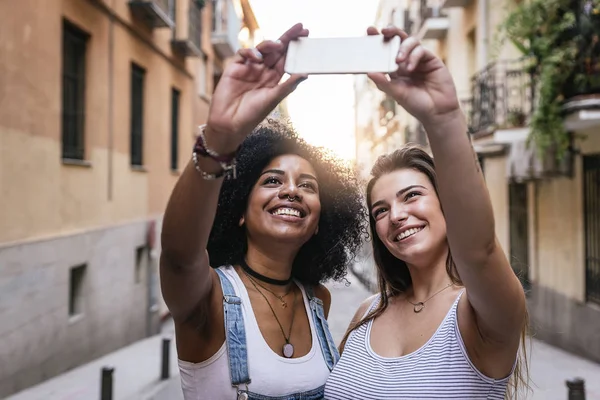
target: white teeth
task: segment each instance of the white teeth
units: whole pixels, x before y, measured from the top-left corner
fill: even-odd
[[[271,213],[274,215],[288,215],[297,217],[301,217],[301,215],[300,211],[292,208],[278,208]]]
[[[396,237],[396,240],[401,240],[413,235],[423,229],[422,227],[418,228],[412,228],[403,232]]]

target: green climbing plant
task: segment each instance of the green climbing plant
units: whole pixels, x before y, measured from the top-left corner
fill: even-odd
[[[525,57],[528,71],[531,73],[535,87],[536,105],[530,120],[531,133],[529,140],[534,142],[541,154],[545,154],[545,150],[554,149],[558,158],[562,158],[570,142],[569,135],[563,124],[563,105],[566,99],[576,96],[600,92],[600,0],[524,0],[509,11],[507,17],[500,27],[500,36],[503,40],[509,40]]]

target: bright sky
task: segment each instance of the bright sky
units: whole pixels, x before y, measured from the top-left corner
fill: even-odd
[[[328,147],[345,159],[353,159],[355,155],[354,124],[354,96],[352,75],[331,75],[319,76],[313,75],[299,86],[288,98],[287,102],[289,113],[295,128],[306,140],[316,145]],[[298,22],[303,23],[304,27],[310,30],[310,37],[362,36],[366,34],[366,28],[374,23],[378,1],[374,0],[250,0],[262,33],[265,39],[276,39],[291,26]]]

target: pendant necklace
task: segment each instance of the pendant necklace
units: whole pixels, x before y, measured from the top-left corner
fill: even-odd
[[[425,303],[435,296],[449,287],[453,285],[453,283],[451,283],[446,286],[435,293],[427,299],[421,302],[414,303],[409,300],[407,298],[404,299],[415,307],[413,309],[414,313],[420,313],[425,307]]]
[[[294,353],[294,348],[290,341],[295,314],[296,308],[297,291],[294,291],[294,298],[292,312],[292,318],[289,330],[287,337],[281,323],[269,301],[256,284],[253,279],[249,279],[254,287],[261,295],[264,298],[272,312],[281,330],[283,336],[286,343],[282,346],[282,352],[285,358],[291,358]]]

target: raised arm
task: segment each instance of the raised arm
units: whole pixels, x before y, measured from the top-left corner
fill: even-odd
[[[196,168],[208,174],[216,174],[223,170],[221,163],[210,157],[198,155],[196,166],[191,160],[183,172],[172,193],[165,213],[161,238],[162,246],[160,265],[161,286],[164,298],[174,319],[179,322],[184,321],[194,314],[207,312],[204,302],[212,291],[213,283],[218,281],[209,266],[209,256],[206,249],[215,216],[219,194],[223,178],[209,179]],[[227,67],[213,95],[205,133],[205,147],[221,155],[232,155],[244,139],[272,110],[282,100],[293,91],[304,76],[292,76],[286,81],[281,83],[288,42],[309,33],[298,23],[285,33],[277,42],[269,41],[261,43],[256,49],[242,49]]]
[[[451,252],[461,278],[467,290],[468,298],[475,315],[478,330],[485,340],[496,343],[517,343],[526,313],[524,292],[496,238],[493,212],[488,192],[473,148],[470,142],[466,120],[461,110],[452,77],[442,61],[397,27],[382,30],[385,37],[399,35],[403,40],[397,61],[400,68],[388,77],[382,74],[369,75],[379,89],[390,95],[404,108],[423,123],[428,136],[435,163],[439,189],[439,195],[447,226],[447,236]],[[370,27],[369,33],[374,35],[377,31]]]

